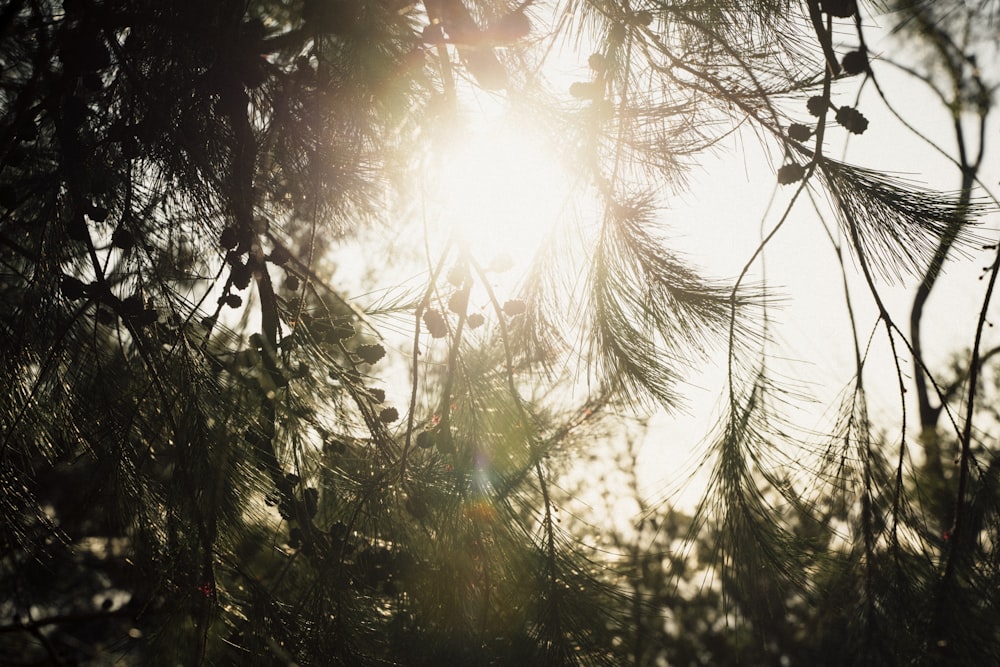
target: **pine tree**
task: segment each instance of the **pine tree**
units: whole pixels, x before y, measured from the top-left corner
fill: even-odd
[[[610,664],[679,661],[894,664],[904,662],[968,663],[996,658],[996,467],[988,439],[973,440],[974,422],[991,418],[979,380],[993,351],[981,347],[998,262],[991,264],[973,349],[948,382],[928,368],[921,311],[946,261],[982,243],[971,224],[992,207],[978,196],[983,140],[993,93],[973,54],[989,40],[972,29],[996,10],[989,4],[892,2],[898,26],[927,47],[926,76],[955,115],[961,183],[956,199],[832,156],[831,143],[873,132],[861,87],[880,87],[879,64],[865,43],[873,2],[731,2],[224,0],[13,0],[0,9],[0,320],[3,338],[0,449],[2,542],[0,656],[30,664]],[[489,266],[459,239],[432,239],[407,250],[427,266],[416,288],[395,278],[396,255],[359,280],[382,299],[353,300],[329,260],[339,246],[357,242],[379,255],[378,230],[413,230],[393,201],[421,196],[413,173],[449,137],[473,95],[485,95],[547,124],[597,208],[534,258],[519,293],[495,292]],[[899,441],[884,438],[868,413],[865,346],[855,327],[856,373],[830,432],[805,443],[784,423],[796,398],[773,367],[772,286],[751,271],[795,209],[821,191],[830,202],[831,243],[847,275],[851,255],[893,351],[902,396],[911,358],[921,430],[916,464],[904,420]],[[648,503],[632,484],[643,522],[633,535],[594,525],[598,543],[623,552],[618,561],[582,538],[563,482],[596,443],[622,442],[618,414],[683,407],[683,378],[720,349],[727,359],[722,420],[712,437],[710,487],[693,516]],[[738,126],[748,126],[774,154],[775,185],[792,196],[738,276],[706,279],[676,251],[661,223],[662,192],[683,192],[688,173]],[[545,77],[553,47],[572,42],[588,76],[566,84]],[[884,284],[917,284],[908,330],[884,306]],[[695,595],[678,586],[696,571],[719,582]],[[964,117],[981,119],[974,156]],[[583,374],[590,380],[582,400],[567,390]],[[954,473],[945,470],[951,442],[959,463]],[[673,631],[656,622],[664,612],[679,620]],[[671,552],[686,537],[691,556]]]

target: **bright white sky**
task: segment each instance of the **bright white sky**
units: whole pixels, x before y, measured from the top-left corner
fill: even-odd
[[[812,406],[804,405],[800,426],[823,432],[838,393],[854,376],[854,356],[839,270],[831,247],[807,201],[803,201],[766,252],[768,283],[788,296],[781,309],[773,312],[776,334],[785,345],[787,375],[806,384],[818,401]],[[743,142],[735,138],[729,143],[730,152],[706,161],[691,190],[664,215],[668,224],[685,236],[681,244],[695,261],[714,275],[736,276],[760,237],[760,220],[770,231],[795,188],[777,186],[777,196],[766,214],[775,185],[774,176],[752,135]],[[957,191],[960,181],[958,170],[892,118],[870,84],[858,106],[872,123],[865,134],[852,137],[846,151],[847,160],[947,192]],[[979,277],[993,258],[991,251],[976,251],[967,261],[953,260],[932,295],[924,314],[925,359],[933,369],[945,367],[951,354],[970,346],[986,285]],[[952,151],[955,145],[950,116],[935,97],[891,67],[875,63],[876,73],[889,98],[911,123]],[[878,328],[865,377],[875,423],[889,434],[898,433],[900,416],[897,382],[884,327]],[[716,367],[704,375],[692,395],[704,397],[687,417],[662,416],[655,421],[660,429],[675,434],[666,441],[678,442],[677,431],[687,434],[680,442],[694,443],[715,421],[713,406],[724,386],[724,372]],[[862,344],[875,325],[877,312],[861,277],[854,276],[850,284]],[[906,331],[914,284],[896,287],[882,283],[882,296],[899,325]],[[659,481],[649,479],[650,488],[674,488],[670,470],[689,468],[672,464],[657,466],[665,473]],[[982,218],[981,234],[991,241],[998,238],[998,215]],[[986,160],[981,179],[995,185],[1000,177],[997,160]],[[844,146],[831,143],[838,135],[830,131],[828,155],[843,155]],[[648,448],[649,461],[678,461]],[[915,403],[909,401],[909,426],[915,425]],[[851,99],[855,89],[844,87],[843,99]],[[888,47],[886,43],[872,42],[873,51]],[[997,137],[996,118],[987,139]],[[986,348],[998,341],[987,333]],[[696,448],[691,464],[700,458]]]
[[[432,234],[432,248],[456,228],[484,265],[503,253],[520,262],[544,242],[552,221],[562,214],[579,214],[579,202],[568,201],[574,189],[552,157],[544,139],[504,120],[503,101],[479,94],[468,103],[469,125],[450,147],[442,147],[442,169],[432,182],[420,184],[427,196],[420,215]],[[772,350],[780,370],[817,398],[798,415],[802,428],[822,431],[833,401],[854,374],[853,351],[839,271],[830,243],[808,201],[803,199],[766,253],[767,283],[786,297],[780,310],[772,311],[775,335],[785,346]],[[777,153],[764,154],[752,133],[731,137],[720,156],[707,155],[691,177],[691,190],[664,202],[663,226],[675,249],[711,277],[735,278],[761,238],[761,228],[771,230],[796,187],[776,185]],[[719,349],[717,360],[691,379],[689,415],[657,415],[643,457],[644,484],[653,497],[675,487],[675,476],[689,472],[703,456],[699,440],[712,429],[718,400],[725,390],[724,349]],[[950,192],[960,184],[957,171],[891,118],[869,84],[858,106],[872,123],[864,135],[851,137],[846,160],[902,176]],[[969,345],[986,282],[977,279],[991,258],[984,250],[967,262],[950,264],[925,313],[925,343],[928,363],[941,368],[953,352]],[[888,66],[875,64],[876,72],[896,107],[912,116],[908,119],[950,150],[954,145],[948,114],[936,99]],[[866,378],[876,422],[891,434],[900,424],[895,374],[883,329],[878,330]],[[856,278],[850,282],[861,337],[868,336],[877,319],[864,282]],[[884,285],[883,295],[901,326],[907,321],[913,285],[896,288]],[[846,133],[830,128],[828,154],[840,155],[844,147],[836,144]],[[988,159],[983,181],[996,184],[1000,171]],[[843,86],[839,99],[852,100],[860,77]],[[992,239],[1000,223],[995,218],[984,220],[983,234]],[[872,52],[889,47],[870,38]],[[515,272],[499,279],[507,290]],[[803,107],[802,121],[810,120]],[[480,112],[484,120],[471,121]]]

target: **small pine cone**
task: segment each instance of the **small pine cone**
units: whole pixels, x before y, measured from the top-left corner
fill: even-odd
[[[60,286],[61,292],[66,299],[73,300],[78,300],[83,298],[88,294],[89,286],[73,276],[64,275],[61,280]]]
[[[415,442],[416,446],[423,449],[427,449],[433,447],[435,444],[435,435],[434,431],[424,430],[417,434]]]
[[[852,107],[845,106],[838,109],[836,115],[836,121],[847,130],[855,134],[860,134],[864,133],[870,123],[858,110]]]
[[[777,175],[777,177],[779,184],[790,184],[801,180],[805,174],[805,168],[801,165],[793,162],[786,164],[779,168]]]
[[[527,309],[525,302],[521,300],[509,300],[504,303],[502,308],[504,313],[508,316],[511,317],[525,313]]]
[[[795,141],[803,142],[808,140],[812,135],[812,129],[805,125],[798,123],[793,123],[788,128],[788,137]]]
[[[423,313],[423,319],[428,331],[433,338],[443,338],[447,333],[447,326],[446,321],[441,312],[435,309],[429,309]]]
[[[837,18],[848,18],[854,15],[857,11],[857,4],[856,0],[821,0],[820,3],[821,10]]]
[[[860,49],[845,54],[842,60],[842,66],[845,73],[849,75],[855,75],[863,73],[868,70],[868,60],[866,52]]]
[[[111,241],[113,246],[126,251],[130,250],[134,245],[134,237],[127,229],[120,227],[113,232]]]
[[[363,362],[370,364],[375,364],[385,356],[386,352],[383,346],[379,344],[367,344],[365,345],[360,345],[356,350],[356,352]]]
[[[284,246],[275,246],[270,254],[268,258],[271,263],[281,266],[287,263],[290,258],[290,253]]]
[[[222,230],[220,237],[220,246],[226,250],[230,250],[237,247],[240,239],[238,230],[234,226],[229,226]]]
[[[465,313],[468,304],[469,296],[469,290],[457,290],[450,298],[448,304],[449,310],[457,314],[461,315]]]
[[[822,96],[812,96],[807,102],[807,108],[810,114],[817,117],[822,116],[825,112],[829,105],[827,100]]]

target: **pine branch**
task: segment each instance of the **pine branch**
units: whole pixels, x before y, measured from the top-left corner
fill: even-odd
[[[846,227],[856,226],[856,233],[847,235],[854,238],[855,253],[865,255],[876,273],[884,279],[898,282],[906,276],[919,277],[928,265],[937,274],[944,259],[939,256],[937,250],[940,245],[962,252],[981,242],[970,228],[974,219],[988,210],[982,203],[971,201],[964,207],[957,207],[944,195],[916,189],[899,180],[865,169],[846,165],[827,158],[818,164],[825,185],[834,198],[842,224]]]
[[[676,407],[678,400],[673,389],[685,366],[704,352],[714,336],[728,327],[731,304],[737,309],[752,302],[749,295],[703,281],[669,253],[649,231],[651,211],[648,201],[639,200],[628,206],[621,205],[609,211],[603,225],[591,272],[592,320],[596,333],[593,351],[602,378],[613,379],[616,389],[637,397],[648,395],[670,407]]]

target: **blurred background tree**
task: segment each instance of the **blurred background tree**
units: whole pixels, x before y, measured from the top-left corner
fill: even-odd
[[[995,2],[723,2],[230,0],[162,3],[140,0],[13,0],[0,9],[0,322],[2,326],[0,658],[12,664],[394,664],[417,665],[990,663],[997,660],[997,499],[993,350],[984,339],[998,258],[982,271],[983,305],[966,352],[944,371],[929,367],[924,309],[948,260],[995,247],[976,219],[996,206],[980,178],[992,106]],[[499,288],[502,258],[482,256],[465,237],[427,228],[425,184],[456,190],[432,166],[477,118],[476,98],[531,119],[555,144],[550,159],[573,166],[582,208],[525,258],[526,275],[516,288]],[[843,290],[854,336],[854,375],[828,431],[804,436],[785,422],[798,400],[777,370],[771,284],[755,268],[792,213],[822,193],[829,205],[815,207],[847,282],[860,275],[865,295]],[[685,261],[662,224],[663,199],[685,193],[690,172],[743,126],[766,148],[784,206],[736,277],[709,280]],[[829,154],[868,130],[877,103],[897,112],[879,77],[894,69],[929,87],[953,120],[958,193],[937,193]],[[726,370],[721,415],[704,461],[711,477],[702,500],[691,508],[647,499],[627,415],[683,408],[685,379],[721,350]],[[869,417],[870,343],[863,338],[862,300],[891,348],[903,416],[897,430]],[[868,50],[876,19],[910,45],[884,55]],[[887,284],[914,288],[907,327],[886,303]],[[338,250],[362,249],[346,280]],[[567,58],[583,63],[568,80],[555,72]],[[910,385],[916,394],[918,427],[906,419]],[[897,123],[937,146],[903,111]]]

